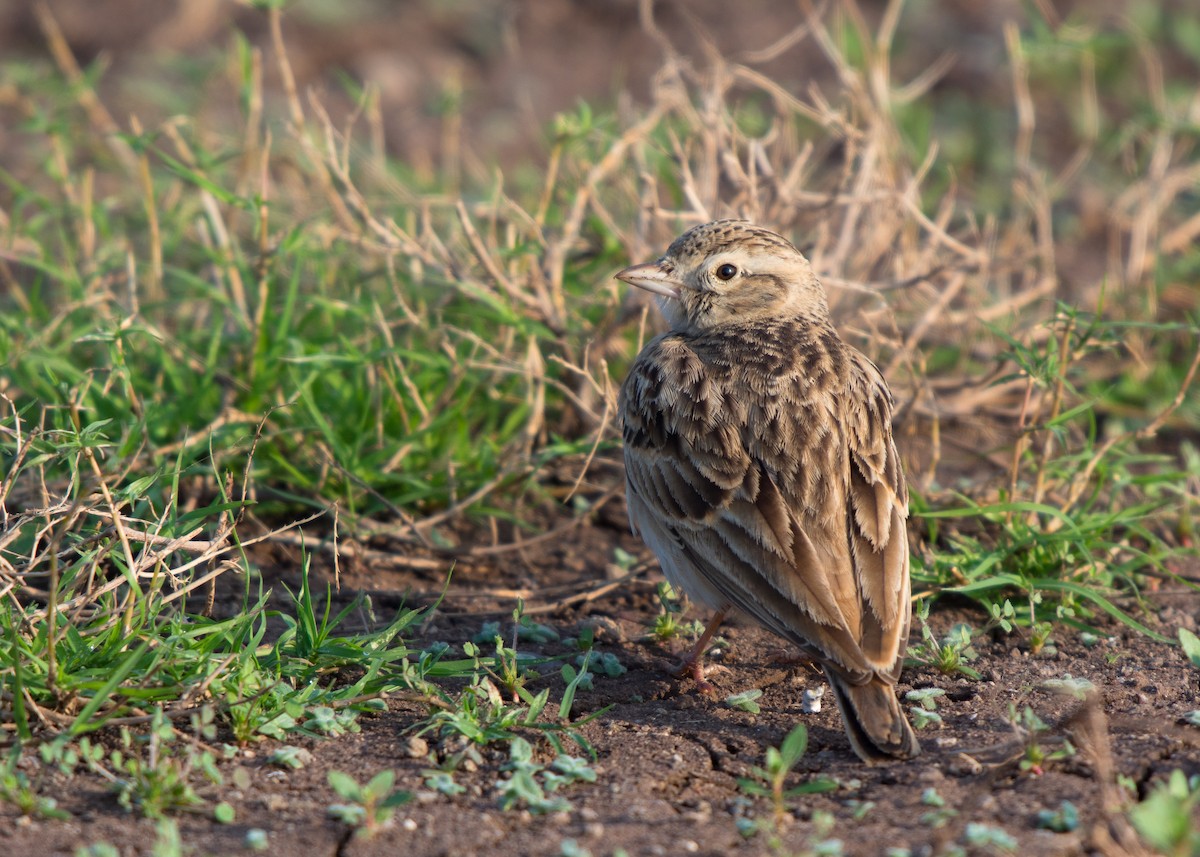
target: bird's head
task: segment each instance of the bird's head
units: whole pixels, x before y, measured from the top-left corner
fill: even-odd
[[[808,261],[788,240],[771,231],[740,220],[722,220],[696,226],[677,238],[659,261],[627,267],[616,275],[619,279],[656,294],[659,305],[673,330],[699,332],[724,325],[759,320],[807,316],[819,321],[829,317],[825,294]]]

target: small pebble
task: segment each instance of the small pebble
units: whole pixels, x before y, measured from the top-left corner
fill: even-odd
[[[820,713],[822,709],[822,701],[826,686],[822,685],[816,688],[805,689],[802,695],[801,706],[802,712],[806,714],[813,714]]]
[[[960,753],[951,761],[947,767],[947,772],[953,776],[960,777],[971,776],[979,774],[983,769],[982,764],[977,760],[965,754]]]
[[[595,639],[612,642],[622,642],[626,639],[619,624],[607,616],[594,615],[587,618],[580,623],[580,628],[590,628],[593,632]]]
[[[403,752],[410,758],[418,759],[427,757],[429,751],[429,747],[428,743],[424,738],[417,736],[410,736],[405,741],[403,747]]]

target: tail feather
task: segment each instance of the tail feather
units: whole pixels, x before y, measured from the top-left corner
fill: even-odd
[[[894,686],[877,677],[861,685],[853,685],[827,667],[826,674],[833,689],[847,735],[856,754],[869,764],[915,757],[922,751],[912,728],[900,707]]]

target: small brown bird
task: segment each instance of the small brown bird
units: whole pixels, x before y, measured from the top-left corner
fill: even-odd
[[[892,399],[881,375],[869,359],[843,341],[831,324],[825,294],[807,259],[784,237],[744,221],[724,220],[694,227],[673,242],[661,260],[621,270],[617,278],[656,294],[671,330],[645,345],[619,394],[631,524],[657,556],[670,583],[717,612],[691,657],[695,666],[716,626],[730,609],[742,610],[772,632],[794,643],[823,667],[835,694],[852,747],[867,762],[917,756],[921,748],[895,696],[911,617],[907,532],[907,488],[891,432]]]

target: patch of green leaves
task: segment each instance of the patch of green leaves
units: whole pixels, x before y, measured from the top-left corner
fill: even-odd
[[[1200,637],[1188,630],[1182,627],[1178,629],[1178,638],[1184,654],[1193,666],[1200,669]]]
[[[1061,833],[1071,832],[1077,829],[1079,825],[1079,813],[1074,804],[1069,801],[1063,801],[1057,810],[1040,810],[1036,817],[1036,824],[1038,828]]]
[[[361,786],[351,775],[338,771],[330,771],[327,776],[328,782],[335,793],[346,802],[330,805],[327,810],[330,815],[355,830],[355,836],[367,839],[372,838],[391,821],[396,807],[402,805],[411,799],[411,793],[395,789],[395,771],[385,768]]]
[[[17,767],[20,757],[19,753],[10,753],[0,770],[0,800],[9,805],[25,818],[65,820],[71,817],[69,813],[59,809],[55,798],[41,794],[39,789],[33,785],[26,774]]]
[[[1194,857],[1200,853],[1200,825],[1196,820],[1196,811],[1200,804],[1200,776],[1189,777],[1181,770],[1174,770],[1165,782],[1159,782],[1145,800],[1130,808],[1128,816],[1141,837],[1156,850],[1171,857]]]
[[[941,726],[943,717],[937,712],[937,699],[946,694],[942,688],[923,688],[908,691],[905,695],[905,700],[917,703],[909,708],[914,727],[918,729],[923,729],[933,725]]]
[[[930,665],[945,675],[962,674],[974,679],[980,679],[980,674],[967,664],[979,657],[973,646],[972,628],[964,624],[955,625],[945,637],[939,640],[928,623],[930,605],[927,600],[923,600],[917,605],[916,616],[921,629],[922,641],[908,648],[908,662],[913,665]]]
[[[838,784],[831,779],[819,777],[789,789],[784,787],[789,774],[806,752],[808,739],[806,727],[801,722],[788,734],[779,747],[767,747],[763,767],[751,767],[752,778],[738,778],[739,789],[751,796],[770,796],[776,819],[781,819],[786,809],[786,799],[800,795],[828,792],[838,788]]]
[[[557,792],[564,787],[577,782],[596,782],[596,773],[583,759],[562,754],[556,756],[548,768],[533,760],[533,747],[524,738],[516,737],[510,743],[510,759],[501,769],[509,774],[495,783],[500,809],[523,807],[536,814],[559,812],[570,808],[569,800]]]
[[[724,699],[725,704],[733,708],[755,714],[760,713],[761,709],[757,701],[764,694],[761,689],[755,688],[728,696]]]

